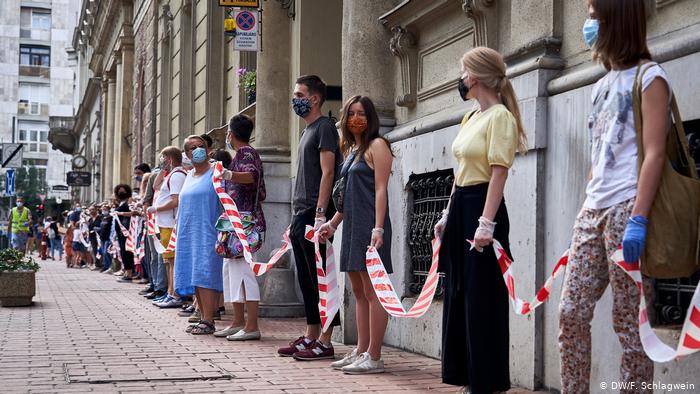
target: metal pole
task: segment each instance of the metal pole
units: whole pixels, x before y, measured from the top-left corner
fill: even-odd
[[[12,143],[15,143],[16,123],[16,118],[14,115],[12,118],[12,134],[11,139],[12,137]]]

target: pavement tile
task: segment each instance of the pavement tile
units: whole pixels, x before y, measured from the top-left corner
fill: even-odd
[[[312,394],[319,393],[373,392],[390,393],[456,392],[457,388],[442,384],[440,380],[440,361],[388,347],[383,350],[387,373],[367,376],[345,375],[328,367],[328,361],[302,362],[276,356],[276,349],[296,338],[304,327],[304,319],[261,319],[262,341],[235,343],[210,336],[196,337],[185,333],[186,320],[176,315],[176,310],[158,309],[137,293],[143,285],[117,283],[113,276],[77,269],[67,270],[61,262],[39,261],[42,267],[37,276],[37,293],[33,307],[17,308],[0,308],[0,380],[2,393],[78,393],[85,392],[108,393],[222,393],[243,392]],[[232,317],[227,312],[216,326],[223,329]],[[353,347],[336,344],[336,352],[340,355],[350,351]],[[533,394],[523,389],[513,389],[508,394]]]

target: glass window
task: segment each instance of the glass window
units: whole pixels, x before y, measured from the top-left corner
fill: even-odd
[[[20,130],[19,133],[19,140],[22,141],[26,141],[26,137],[27,133],[26,130]]]
[[[36,9],[32,11],[32,29],[51,30],[51,13],[47,11],[41,10],[36,10]]]
[[[46,131],[41,131],[40,134],[40,142],[48,142],[48,132]]]
[[[38,134],[37,130],[31,130],[30,133],[30,141],[36,141],[38,140],[37,135]]]
[[[26,65],[48,67],[50,66],[50,48],[42,46],[32,46],[20,45],[20,65]]]

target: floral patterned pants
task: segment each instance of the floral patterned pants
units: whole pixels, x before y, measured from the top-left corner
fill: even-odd
[[[591,362],[591,323],[596,302],[600,299],[608,285],[611,284],[613,300],[613,328],[623,349],[620,371],[620,382],[635,382],[636,389],[623,390],[619,393],[634,393],[641,392],[642,382],[653,382],[653,362],[645,355],[638,332],[639,291],[631,278],[609,258],[622,242],[626,222],[630,215],[634,204],[634,198],[606,209],[593,209],[583,208],[577,217],[574,228],[568,266],[560,304],[560,328],[559,341],[561,360],[561,374],[562,394],[575,393],[589,393]],[[645,294],[649,294],[650,282],[644,281]]]

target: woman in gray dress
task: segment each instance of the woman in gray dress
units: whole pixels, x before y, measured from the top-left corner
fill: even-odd
[[[332,367],[350,374],[384,373],[381,349],[388,320],[388,316],[376,296],[365,265],[365,256],[369,246],[376,248],[388,273],[392,273],[391,256],[391,223],[389,218],[387,188],[393,157],[389,142],[379,135],[379,119],[373,103],[367,96],[355,96],[346,101],[340,122],[341,138],[341,150],[346,158],[338,178],[345,182],[344,202],[332,219],[319,229],[320,239],[327,239],[333,236],[338,225],[343,221],[340,270],[348,273],[356,303],[356,313],[358,341],[357,348],[340,360],[332,363]]]

